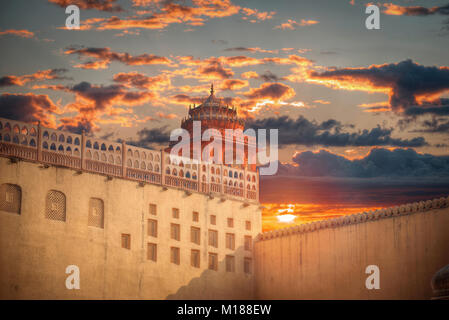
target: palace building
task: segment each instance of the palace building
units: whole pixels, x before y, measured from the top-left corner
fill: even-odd
[[[215,130],[221,137],[221,150],[223,150],[221,158],[221,163],[226,163],[226,156],[233,161],[227,165],[232,167],[241,168],[249,168],[253,171],[256,171],[255,153],[251,161],[248,161],[248,154],[250,149],[256,151],[255,138],[243,134],[244,126],[244,120],[238,116],[237,109],[233,106],[228,106],[223,99],[216,98],[212,83],[209,97],[203,101],[200,105],[190,105],[188,116],[181,121],[181,128],[187,131],[190,137],[190,154],[195,155],[194,143],[193,139],[195,135],[194,128],[195,121],[200,124],[199,138],[201,138],[207,130]],[[201,155],[203,155],[205,147],[211,142],[207,141],[199,141]],[[165,150],[169,152],[177,142],[170,142],[170,147]],[[209,156],[212,160],[216,150],[212,150]],[[237,150],[241,148],[242,154],[238,155]],[[240,164],[236,163],[240,155]],[[202,158],[197,155],[196,159]]]
[[[259,202],[259,175],[253,166],[246,164],[232,165],[174,156],[168,153],[174,145],[165,150],[152,150],[46,127],[36,124],[0,118],[0,299],[246,299],[251,298],[274,299],[422,299],[447,297],[447,266],[449,262],[449,197],[345,216],[262,233],[261,206]],[[189,109],[189,116],[182,121],[181,127],[192,133],[194,121],[201,121],[202,130],[214,128],[221,132],[227,129],[243,129],[244,124],[233,107],[229,107],[216,98],[212,87],[210,95],[202,104]],[[365,285],[368,265],[377,265],[380,271],[380,290],[368,290]],[[74,268],[79,270],[80,289],[67,286],[67,279]]]
[[[144,298],[151,299],[208,297],[212,298],[247,297],[252,294],[253,262],[252,255],[254,238],[261,230],[261,209],[258,201],[259,179],[257,171],[245,166],[230,166],[173,157],[166,151],[157,151],[54,129],[35,124],[0,118],[0,297],[21,298]],[[233,125],[244,126],[234,110],[218,104],[212,90],[211,95],[202,106],[190,110],[191,120],[201,118],[203,129],[215,125],[221,129]],[[72,291],[65,288],[66,268],[71,264],[80,268],[81,289]],[[211,114],[216,111],[215,119],[202,117],[206,110]],[[185,120],[181,126],[189,128],[189,120]]]

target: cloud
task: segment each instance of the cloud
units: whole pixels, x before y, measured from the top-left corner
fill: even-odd
[[[244,80],[234,79],[227,79],[222,82],[220,89],[223,90],[238,90],[248,86],[249,85],[248,81]]]
[[[170,140],[169,141],[170,135],[170,131],[167,126],[164,126],[159,128],[145,128],[137,132],[137,139],[135,140],[127,141],[128,144],[133,145],[139,147],[150,147],[155,144],[167,144]]]
[[[120,62],[130,66],[150,65],[157,64],[170,65],[171,61],[167,58],[151,54],[144,54],[136,56],[133,56],[128,53],[113,52],[109,47],[101,48],[92,47],[84,48],[77,48],[71,47],[66,49],[64,53],[68,55],[77,54],[80,58],[84,57],[96,59],[96,60],[75,65],[76,68],[91,69],[106,69],[112,61]]]
[[[173,119],[178,117],[177,115],[172,113],[168,114],[166,114],[162,112],[157,112],[156,114],[159,118],[168,119]]]
[[[65,8],[70,5],[77,5],[81,9],[87,10],[92,9],[103,11],[114,12],[119,12],[124,10],[117,4],[116,5],[116,0],[48,0],[49,2],[57,5],[63,8]]]
[[[132,107],[139,106],[157,99],[156,92],[147,90],[137,91],[132,91],[126,86],[122,84],[117,84],[105,86],[97,85],[93,85],[85,81],[72,86],[52,86],[47,88],[75,94],[75,100],[64,107],[65,115],[75,111],[75,116],[66,116],[61,119],[61,128],[78,132],[82,130],[88,131],[94,131],[99,129],[98,124],[102,123],[107,124],[117,124],[127,127],[131,127],[139,123],[152,120],[151,116],[140,120],[132,109]]]
[[[387,177],[369,178],[309,177],[291,175],[287,176],[261,176],[260,187],[260,202],[265,203],[288,203],[309,204],[320,207],[324,206],[322,216],[336,211],[341,214],[356,213],[375,209],[370,207],[385,207],[392,206],[435,198],[446,197],[449,189],[449,182],[448,178],[406,177],[408,176],[393,178]]]
[[[365,129],[354,132],[348,132],[347,129],[352,129],[354,125],[344,125],[339,121],[332,119],[321,122],[311,121],[300,115],[295,121],[287,116],[282,116],[277,118],[253,119],[247,120],[246,127],[256,129],[278,129],[279,141],[279,146],[292,145],[302,145],[311,146],[315,145],[330,146],[383,146],[406,147],[421,147],[427,145],[426,139],[419,137],[408,139],[392,138],[393,128],[383,128],[379,126],[371,129]]]
[[[315,71],[309,71],[306,81],[323,85],[337,89],[352,90],[358,90],[370,92],[382,92],[388,94],[390,107],[396,112],[400,112],[410,107],[427,103],[449,90],[449,67],[426,66],[420,65],[410,60],[405,60],[401,62],[379,65],[372,65],[366,68],[349,68],[331,69],[320,73]]]
[[[279,100],[286,100],[291,98],[295,95],[295,91],[290,87],[284,84],[280,83],[264,83],[258,88],[252,88],[247,92],[243,94],[247,97],[252,100],[260,100],[264,99]]]
[[[69,79],[60,75],[69,71],[66,69],[60,68],[58,69],[50,69],[39,71],[32,74],[19,76],[9,75],[0,77],[0,87],[12,86],[16,85],[17,86],[22,86],[29,82],[36,81],[48,80],[52,80],[59,79],[57,80]]]
[[[248,20],[252,23],[256,23],[256,22],[268,20],[273,18],[273,17],[276,13],[276,11],[266,12],[262,12],[255,9],[246,8],[242,8],[243,13],[247,16],[241,18],[244,20]]]
[[[278,77],[275,73],[274,75],[271,71],[267,70],[262,74],[258,74],[257,72],[251,71],[245,72],[241,74],[241,77],[245,79],[256,79],[261,80],[265,82],[277,82],[286,79],[283,77]]]
[[[104,110],[114,105],[120,105],[133,106],[140,105],[151,100],[153,98],[155,98],[155,94],[148,91],[130,91],[121,85],[117,85],[101,86],[93,85],[88,82],[81,82],[68,89],[71,92],[75,93],[78,99],[90,105],[87,107],[97,110]],[[85,105],[82,109],[84,109]]]
[[[402,6],[391,3],[384,3],[383,5],[385,8],[383,13],[389,15],[396,15],[419,16],[426,16],[438,14],[443,15],[449,15],[449,4],[442,6],[437,6],[428,8],[421,6]]]
[[[136,72],[130,72],[128,73],[119,73],[114,75],[113,79],[114,81],[125,85],[128,87],[134,87],[140,89],[149,89],[158,91],[165,87],[170,86],[171,82],[169,77],[165,75],[161,75],[153,77],[150,77],[140,73]]]
[[[435,133],[442,133],[449,134],[449,120],[446,118],[439,118],[433,117],[433,118],[429,120],[425,120],[421,122],[422,128],[423,129],[418,129],[412,131],[414,132]]]
[[[228,48],[223,51],[231,52],[233,51],[242,52],[261,53],[278,53],[278,50],[270,50],[264,49],[257,47],[231,47],[233,48]]]
[[[303,19],[299,22],[294,21],[296,20],[288,19],[287,21],[279,25],[274,27],[274,29],[291,30],[295,30],[298,26],[302,27],[303,26],[309,26],[314,25],[319,23],[319,21],[315,20],[309,20]]]
[[[91,27],[96,24],[96,30],[113,30],[134,28],[145,29],[163,29],[172,24],[180,24],[185,23],[192,26],[198,26],[203,25],[207,18],[219,18],[228,17],[239,13],[241,7],[233,4],[230,0],[192,0],[193,6],[175,3],[171,1],[161,1],[161,6],[156,10],[140,12],[142,16],[133,16],[125,18],[121,18],[114,16],[104,20],[92,21]]]
[[[12,35],[21,37],[26,38],[33,38],[34,36],[34,32],[28,30],[22,29],[23,30],[11,29],[7,29],[9,30],[0,31],[0,36],[7,35]]]
[[[0,97],[0,117],[21,121],[35,123],[39,121],[45,126],[51,127],[55,127],[55,123],[54,114],[59,113],[59,107],[46,95],[36,95],[32,93],[20,94],[3,93]]]
[[[198,68],[198,72],[199,74],[207,79],[227,79],[233,76],[234,72],[230,69],[229,68],[225,68],[221,62],[217,59],[212,59],[205,65]]]
[[[405,114],[409,116],[416,116],[428,114],[443,116],[449,116],[449,100],[446,105],[433,106],[417,107],[411,107],[406,110]]]
[[[373,148],[366,156],[360,159],[351,160],[324,150],[317,152],[312,152],[308,151],[295,154],[292,161],[298,165],[296,174],[300,176],[319,177],[349,177],[362,178],[385,177],[449,177],[449,156],[437,156],[429,154],[421,154],[412,149],[398,149],[390,150],[382,148]]]

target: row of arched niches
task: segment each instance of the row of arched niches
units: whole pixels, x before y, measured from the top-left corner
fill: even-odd
[[[84,148],[82,148],[83,139],[82,135],[49,128],[41,127],[41,138],[38,137],[39,130],[37,125],[0,118],[0,142],[6,142],[7,149],[3,153],[32,160],[37,160],[38,143],[41,143],[42,158],[43,162],[81,169],[81,160],[83,159],[85,164],[84,168],[91,171],[119,176],[123,175],[122,169],[123,163],[123,147],[127,148],[125,152],[127,173],[128,178],[150,182],[161,183],[160,177],[163,171],[168,177],[211,185],[211,190],[207,189],[202,191],[224,192],[221,187],[245,189],[250,192],[257,192],[258,181],[256,172],[248,171],[217,164],[206,164],[190,159],[169,155],[160,151],[152,150],[85,136],[84,141]],[[196,185],[189,184],[189,188],[197,188]],[[161,155],[164,155],[164,168],[161,159]],[[83,157],[81,155],[84,149]]]

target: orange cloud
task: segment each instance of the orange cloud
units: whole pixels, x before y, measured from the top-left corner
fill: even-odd
[[[107,47],[103,48],[96,48],[91,47],[87,48],[82,48],[78,49],[74,48],[67,48],[64,53],[68,55],[72,54],[76,54],[80,57],[87,57],[97,59],[94,61],[90,61],[76,65],[73,67],[87,69],[106,69],[112,61],[115,61],[123,63],[127,65],[147,65],[158,64],[169,65],[173,62],[167,58],[151,54],[144,54],[136,56],[133,56],[128,53],[123,53],[111,51],[111,49]]]
[[[379,65],[372,65],[368,67],[354,68],[329,69],[321,73],[314,71],[307,72],[306,81],[312,83],[321,84],[336,89],[355,90],[386,93],[389,97],[389,106],[396,111],[403,111],[412,106],[428,104],[440,105],[442,101],[437,101],[439,96],[449,91],[449,67],[426,66],[420,65],[410,60],[405,60],[398,63],[394,63]]]
[[[190,25],[202,25],[207,18],[221,18],[231,16],[236,14],[240,11],[240,7],[235,5],[229,0],[192,0],[193,6],[189,6],[166,1],[158,12],[143,12],[141,17],[132,16],[124,19],[114,16],[104,21],[95,24],[98,30],[125,29],[133,28],[150,29],[163,29],[172,24],[177,24],[186,23]],[[148,16],[144,16],[147,13],[151,14]]]
[[[51,3],[53,3],[63,8],[65,8],[70,5],[77,5],[81,9],[87,10],[88,9],[92,9],[111,12],[124,11],[120,6],[116,4],[116,0],[47,0]]]
[[[168,114],[166,114],[162,112],[157,112],[156,115],[160,118],[169,119],[173,119],[178,117],[177,115],[172,113]]]
[[[7,29],[9,30],[0,31],[0,36],[5,35],[13,35],[26,38],[30,38],[34,37],[34,32],[29,31],[24,29],[20,30],[12,29]]]
[[[385,8],[383,13],[389,15],[396,15],[419,16],[425,16],[437,14],[448,15],[449,13],[449,5],[443,6],[437,6],[429,8],[424,7],[420,6],[402,6],[391,3],[384,3],[383,5]]]
[[[249,21],[252,23],[256,23],[256,22],[268,20],[273,18],[273,17],[276,13],[276,11],[266,12],[261,12],[256,9],[244,8],[242,8],[243,13],[247,16],[242,18],[242,19],[246,20],[250,19]]]
[[[22,86],[29,82],[36,81],[48,80],[61,79],[67,79],[60,75],[68,71],[65,69],[48,69],[46,70],[38,71],[32,74],[19,76],[12,75],[8,75],[0,78],[0,87],[11,86],[15,85],[18,86]]]
[[[315,20],[309,20],[303,19],[299,22],[294,21],[296,20],[289,19],[288,20],[280,25],[274,27],[274,29],[291,30],[295,30],[297,26],[309,26],[314,25],[319,23],[319,21]]]
[[[162,90],[162,88],[170,86],[171,82],[169,77],[165,74],[153,77],[149,77],[143,74],[136,72],[130,72],[128,73],[119,73],[114,75],[113,80],[116,82],[123,84],[128,87],[133,87],[141,89],[149,89],[157,91]]]
[[[224,81],[223,81],[220,88],[222,90],[238,90],[249,85],[248,81],[236,79],[228,79]]]
[[[32,93],[20,94],[4,93],[0,95],[0,117],[4,117],[21,121],[36,123],[40,121],[45,126],[56,128],[55,119],[55,114],[60,113],[59,107],[46,95],[37,95]]]

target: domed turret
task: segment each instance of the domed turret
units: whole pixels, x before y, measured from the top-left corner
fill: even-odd
[[[207,126],[208,128],[223,129],[235,129],[239,128],[243,129],[244,125],[244,121],[238,117],[237,110],[234,106],[230,107],[224,103],[223,99],[217,98],[214,93],[214,88],[212,83],[209,97],[207,98],[198,106],[194,105],[193,108],[189,105],[189,112],[188,117],[182,120],[181,127],[189,131],[191,121],[202,121],[202,127]],[[214,122],[212,127],[208,126],[207,120],[221,120],[220,123]]]
[[[225,144],[227,137],[225,129],[240,130],[243,132],[245,124],[243,119],[238,116],[237,108],[227,105],[224,100],[215,96],[214,88],[212,83],[210,90],[210,94],[202,103],[198,105],[189,106],[188,116],[181,121],[181,128],[186,130],[189,132],[191,140],[191,150],[193,150],[193,124],[195,121],[199,121],[201,125],[201,136],[207,129],[214,129],[219,131],[223,139],[223,163],[224,161],[226,152],[233,152],[235,157],[235,151],[237,147],[237,143],[244,145],[245,152],[243,162],[245,167],[247,163],[247,152],[248,138],[244,137],[244,143],[235,141],[235,137],[231,137],[233,140],[234,150],[227,150]],[[170,153],[170,149],[178,142],[172,141],[166,151]],[[210,142],[202,141],[201,146],[201,150]],[[255,165],[253,165],[250,170],[255,170]]]

